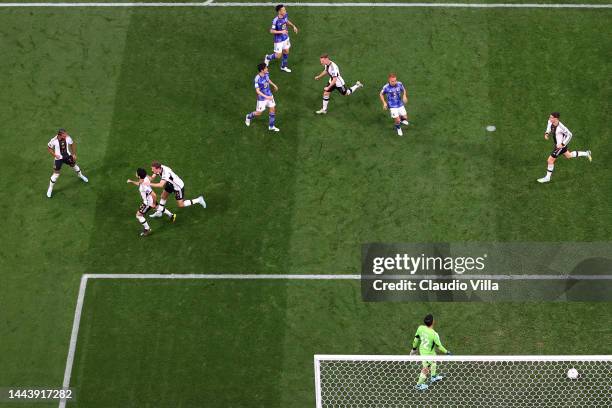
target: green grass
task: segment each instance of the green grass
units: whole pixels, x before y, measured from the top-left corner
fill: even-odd
[[[291,9],[301,34],[292,37],[291,75],[281,75],[273,62],[270,75],[278,85],[278,134],[269,134],[262,119],[245,129],[242,117],[255,106],[251,84],[257,62],[272,48],[266,29],[273,15],[264,8],[207,9],[5,9],[0,17],[0,38],[3,43],[1,110],[5,186],[0,206],[4,216],[0,296],[0,385],[60,385],[62,378],[79,278],[84,273],[357,273],[363,242],[474,241],[609,241],[612,222],[608,117],[611,89],[609,64],[610,12],[606,10],[515,10],[385,9]],[[444,341],[457,353],[612,354],[610,309],[592,304],[362,304],[358,288],[350,284],[148,282],[93,282],[85,306],[74,376],[82,407],[155,406],[154,387],[164,390],[163,402],[173,406],[247,406],[312,406],[312,353],[403,353],[414,326],[429,309],[440,317]],[[145,241],[138,238],[138,193],[124,181],[154,158],[168,164],[186,181],[188,197],[204,192],[210,207],[179,210],[176,225],[153,220],[154,235]],[[539,186],[550,144],[542,139],[546,118],[550,110],[562,111],[562,119],[575,134],[571,147],[592,149],[596,160],[559,161],[552,184]],[[65,168],[51,201],[44,197],[52,164],[44,146],[58,127],[66,127],[79,143],[79,161],[91,184],[83,185]],[[388,71],[396,71],[409,90],[412,127],[399,139],[376,99]],[[367,86],[348,98],[333,95],[328,116],[316,117],[322,84],[311,79],[320,71],[317,56],[329,51],[349,83],[359,79]],[[602,339],[589,349],[576,345],[576,334]],[[527,338],[523,345],[512,340],[516,332]],[[499,129],[491,134],[483,130],[491,122]]]

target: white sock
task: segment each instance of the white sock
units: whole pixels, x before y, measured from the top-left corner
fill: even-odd
[[[161,198],[157,210],[157,212],[159,212],[163,213],[165,209],[165,205],[167,201],[168,200]]]
[[[350,88],[351,92],[354,92],[360,87],[356,84],[351,87]]]
[[[329,101],[329,97],[323,97],[323,100],[322,109],[326,111],[328,106]]]
[[[584,157],[588,156],[588,153],[585,151],[578,151],[577,153],[577,157]]]
[[[547,167],[547,173],[545,177],[545,178],[550,179],[552,175],[554,168],[554,164],[548,164]]]
[[[145,218],[141,216],[137,216],[138,221],[140,222],[145,230],[149,230],[150,229],[148,224]]]
[[[173,215],[173,213],[166,209],[164,209],[163,212],[163,214],[171,218]]]
[[[50,179],[49,187],[49,191],[51,191],[53,188],[55,183],[59,177],[59,174],[53,173]]]
[[[76,172],[79,177],[82,177],[82,175],[80,167],[77,165],[76,164],[73,168],[75,172]]]

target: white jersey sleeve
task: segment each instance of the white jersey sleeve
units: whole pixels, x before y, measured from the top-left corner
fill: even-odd
[[[175,190],[180,190],[184,188],[184,183],[182,179],[170,168],[168,166],[162,165],[161,179],[167,182],[172,184]]]
[[[555,137],[556,137],[557,144],[563,144],[563,145],[567,146],[573,136],[570,130],[564,125],[563,125],[560,121],[558,127],[557,125],[556,133]]]
[[[545,133],[550,134],[551,130],[552,121],[551,123],[550,119],[547,123],[547,127],[546,128]]]

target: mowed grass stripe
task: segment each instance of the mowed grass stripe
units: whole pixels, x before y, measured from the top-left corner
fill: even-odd
[[[57,387],[61,385],[79,277],[86,269],[81,261],[87,249],[94,215],[96,194],[94,184],[99,182],[97,167],[102,161],[110,123],[108,106],[112,106],[118,61],[125,32],[124,11],[55,12],[47,10],[34,14],[25,10],[5,10],[0,17],[4,56],[0,64],[4,74],[0,80],[4,91],[0,97],[4,108],[1,114],[4,131],[1,149],[5,165],[6,185],[1,194],[4,215],[1,276],[0,307],[5,324],[0,325],[0,383],[18,386],[38,384],[42,386]],[[91,185],[84,185],[66,165],[63,169],[52,199],[48,199],[45,195],[52,169],[52,160],[45,146],[58,127],[65,127],[77,139],[80,164],[91,180]]]
[[[279,115],[280,134],[273,134],[267,131],[267,115],[254,122],[250,129],[244,126],[244,114],[254,109],[255,100],[252,82],[264,53],[270,51],[270,38],[265,29],[272,19],[254,10],[237,15],[229,11],[166,10],[134,11],[128,37],[105,172],[108,183],[100,193],[94,235],[113,238],[99,240],[91,247],[87,261],[91,273],[114,273],[231,272],[246,270],[269,273],[281,272],[285,269],[293,199],[295,140],[290,137],[297,127]],[[153,235],[148,239],[138,238],[139,226],[134,217],[139,201],[138,193],[124,182],[140,165],[149,169],[151,160],[158,160],[172,167],[185,181],[187,199],[204,193],[209,207],[205,210],[198,206],[178,210],[172,196],[168,202],[168,208],[178,213],[178,221],[173,225],[164,220],[152,220]],[[106,379],[87,374],[100,363],[95,359],[82,361],[77,347],[77,366],[75,382],[87,406],[108,406],[108,402],[96,402],[97,388]],[[277,370],[270,370],[265,380],[269,387],[258,397],[268,406],[278,406]],[[277,286],[262,297],[251,299],[265,309],[272,302],[282,311],[286,293]],[[282,344],[284,312],[260,317],[273,326],[277,344]],[[220,297],[231,297],[232,290],[226,287],[219,292]],[[86,330],[80,336],[78,344],[90,342]],[[231,25],[232,32],[220,28],[219,20]],[[141,389],[141,383],[128,383],[126,388]],[[281,365],[281,355],[273,363]]]

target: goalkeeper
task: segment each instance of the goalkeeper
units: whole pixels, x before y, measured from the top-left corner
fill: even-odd
[[[452,354],[441,344],[438,333],[433,329],[434,323],[434,317],[429,313],[424,319],[424,325],[420,325],[417,330],[413,341],[411,355],[416,355],[418,347],[418,353],[422,356],[436,356],[436,346],[441,352],[448,355]],[[423,391],[428,389],[426,382],[428,374],[432,374],[428,383],[432,384],[443,379],[442,375],[436,374],[436,361],[422,361],[423,367],[419,376],[416,388]]]

